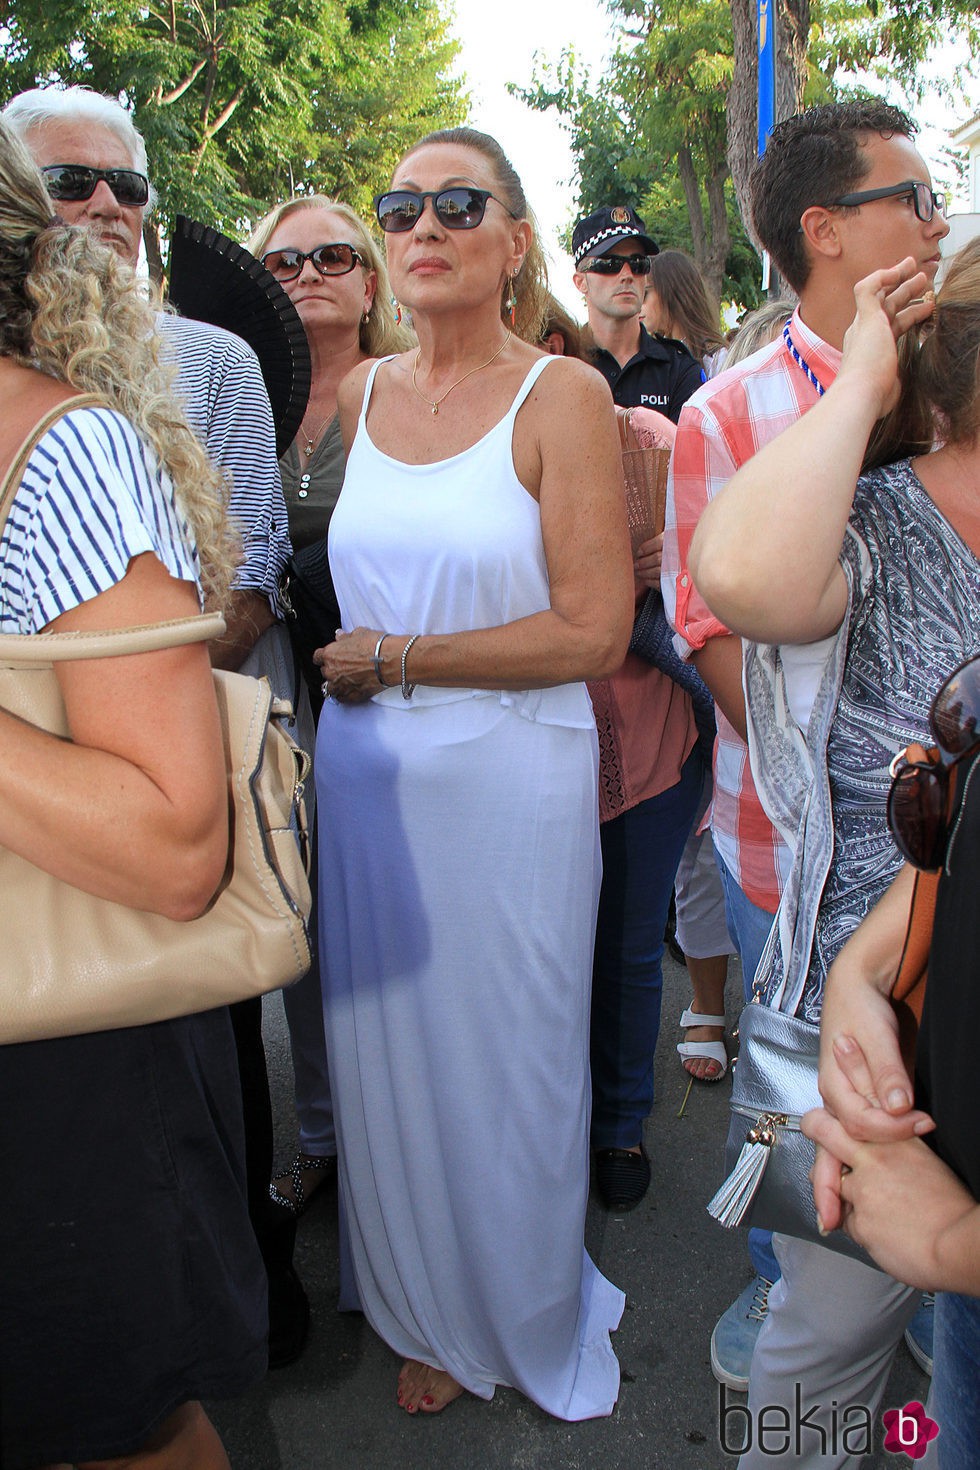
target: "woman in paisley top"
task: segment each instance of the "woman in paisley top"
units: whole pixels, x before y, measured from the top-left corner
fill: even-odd
[[[713,610],[746,639],[744,672],[753,773],[769,814],[795,849],[794,865],[756,981],[763,1003],[814,1022],[820,1019],[827,971],[847,939],[890,886],[902,864],[884,821],[890,762],[912,740],[929,744],[928,711],[936,685],[980,644],[980,531],[975,478],[963,471],[977,430],[957,404],[965,371],[972,405],[976,354],[955,355],[932,375],[927,417],[897,410],[906,443],[926,452],[859,474],[874,422],[898,400],[895,338],[932,315],[927,279],[907,260],[856,287],[857,317],[846,339],[842,371],[832,388],[799,423],[750,461],[707,512],[698,530],[691,570]],[[787,1400],[795,1377],[816,1397],[831,1383],[838,1406],[859,1402],[874,1412],[893,1353],[919,1298],[881,1273],[817,1246],[776,1237],[785,1282],[753,1359],[749,1406]],[[980,249],[976,241],[951,262],[922,351],[922,366],[941,354],[966,297],[974,295]],[[945,444],[930,454],[935,414]],[[802,1323],[790,1353],[786,1334]]]

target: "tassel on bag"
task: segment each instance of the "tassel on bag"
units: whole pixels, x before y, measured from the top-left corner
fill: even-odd
[[[762,1114],[750,1129],[734,1166],[707,1206],[708,1213],[727,1229],[735,1228],[741,1224],[761,1183],[778,1137],[777,1127],[790,1125],[790,1118],[783,1114]]]

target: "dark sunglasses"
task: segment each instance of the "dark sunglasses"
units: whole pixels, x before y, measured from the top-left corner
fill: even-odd
[[[320,276],[340,276],[351,272],[357,263],[364,264],[363,258],[349,243],[327,243],[319,246],[309,253],[289,247],[267,252],[260,261],[279,282],[296,279],[301,273],[306,261],[310,261]]]
[[[475,229],[484,219],[487,202],[492,199],[503,207],[512,218],[518,218],[507,206],[489,191],[469,186],[455,186],[435,192],[423,192],[399,190],[381,194],[374,199],[374,206],[380,227],[386,233],[404,232],[413,229],[424,212],[426,200],[431,200],[438,220],[446,229]]]
[[[620,275],[624,266],[628,266],[634,278],[650,274],[651,268],[650,256],[642,254],[634,254],[629,256],[609,255],[585,258],[579,267],[580,271],[612,277]]]
[[[946,194],[934,192],[925,182],[905,181],[896,185],[851,193],[830,202],[832,206],[855,207],[865,203],[891,197],[907,195],[911,197],[916,217],[922,222],[930,222],[936,210],[945,218],[946,212]]]
[[[130,207],[144,206],[149,200],[149,186],[147,177],[137,171],[126,169],[102,169],[80,165],[56,164],[41,168],[49,195],[53,200],[65,202],[83,202],[92,197],[100,181],[105,181],[120,205]]]
[[[911,745],[895,757],[891,765],[892,782],[887,803],[887,820],[898,849],[912,865],[925,871],[938,871],[943,865],[949,840],[953,793],[952,771],[958,763],[980,749],[980,656],[975,656],[961,664],[939,689],[929,712],[929,727],[936,746],[928,749],[920,745]]]

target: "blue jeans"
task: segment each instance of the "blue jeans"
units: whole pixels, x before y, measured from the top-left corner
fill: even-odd
[[[956,1470],[976,1463],[980,1434],[980,1299],[949,1293],[938,1293],[936,1299],[934,1337],[934,1373],[930,1412],[941,1430],[935,1444],[940,1470]]]
[[[591,1137],[594,1148],[634,1148],[641,1140],[643,1122],[651,1110],[654,1097],[654,1058],[660,1022],[664,936],[675,873],[698,806],[704,775],[704,765],[697,747],[685,762],[677,784],[600,826],[603,867],[594,959],[591,1030],[591,1064],[593,1099]]]
[[[742,966],[744,995],[746,1003],[751,999],[752,985],[759,962],[774,919],[774,915],[755,904],[747,897],[716,850],[716,858],[725,895],[726,915],[729,932],[738,949]],[[749,1253],[755,1272],[771,1282],[778,1280],[781,1272],[772,1247],[771,1232],[751,1227],[748,1234]]]

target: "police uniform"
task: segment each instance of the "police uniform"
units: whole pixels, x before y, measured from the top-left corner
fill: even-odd
[[[644,407],[658,410],[676,424],[683,405],[705,379],[702,369],[684,344],[677,340],[651,335],[641,323],[639,347],[633,357],[622,367],[611,353],[600,347],[593,348],[591,361],[609,383],[615,403],[623,408]]]

